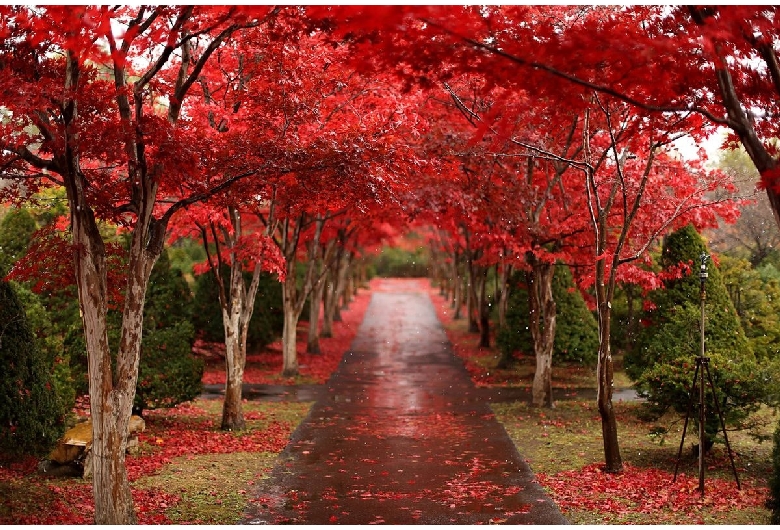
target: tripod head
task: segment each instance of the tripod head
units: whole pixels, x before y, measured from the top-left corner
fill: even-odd
[[[705,253],[700,253],[700,273],[699,275],[702,287],[703,288],[705,282],[708,277],[707,266],[707,262],[711,256]]]

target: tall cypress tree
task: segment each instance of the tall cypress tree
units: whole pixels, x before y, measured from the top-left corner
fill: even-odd
[[[701,346],[700,256],[708,253],[707,245],[692,225],[688,225],[669,235],[663,245],[661,265],[670,278],[664,281],[664,287],[651,293],[650,298],[655,307],[645,312],[642,319],[645,326],[639,336],[636,347],[625,356],[626,371],[636,382],[636,387],[640,394],[647,398],[648,412],[653,416],[659,416],[671,408],[680,413],[685,413],[692,398],[697,408],[696,396],[688,396]],[[705,351],[719,404],[727,423],[736,423],[758,408],[764,395],[754,354],[743,330],[718,268],[710,261],[707,267],[705,310]],[[712,390],[707,383],[707,421],[705,427],[708,446],[713,442],[719,430],[719,419],[713,410]]]
[[[10,283],[0,281],[0,362],[4,368],[0,372],[0,451],[7,455],[16,456],[27,455],[42,456],[49,452],[65,430],[66,410],[52,380],[53,360],[47,358],[38,349],[24,311]]]

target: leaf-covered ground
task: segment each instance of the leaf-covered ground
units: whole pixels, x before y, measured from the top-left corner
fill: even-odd
[[[311,403],[244,403],[247,428],[244,432],[224,432],[219,429],[221,418],[221,400],[198,399],[169,410],[146,411],[146,430],[139,435],[140,448],[137,454],[127,456],[127,467],[140,524],[234,524],[240,521],[255,485],[275,463],[276,457],[287,444],[292,432],[308,412]],[[0,524],[92,524],[94,512],[91,481],[71,477],[59,478],[45,477],[38,473],[36,459],[29,459],[24,462],[0,465]],[[322,355],[305,354],[305,323],[299,330],[299,358],[301,377],[281,379],[281,344],[275,342],[265,351],[248,355],[245,382],[263,384],[325,383],[354,338],[371,297],[370,291],[361,290],[346,310],[342,310],[342,321],[334,323],[334,338],[321,339]],[[218,345],[198,345],[210,348],[212,361],[203,379],[204,383],[224,384],[224,365],[219,362]],[[81,416],[88,413],[88,400],[80,400],[77,411]]]
[[[246,504],[247,491],[272,465],[276,456],[287,444],[290,434],[308,412],[311,403],[245,403],[245,416],[248,428],[242,432],[224,432],[219,429],[221,402],[213,400],[197,400],[169,410],[149,411],[146,415],[146,430],[140,434],[138,453],[127,457],[127,467],[140,524],[166,524],[189,523],[229,524],[238,522]],[[30,459],[22,463],[0,466],[0,524],[92,524],[94,512],[91,482],[78,478],[49,478],[36,473],[36,460]]]
[[[769,511],[764,507],[768,492],[767,479],[771,471],[771,442],[759,443],[746,432],[729,432],[729,442],[736,453],[735,461],[741,486],[738,490],[724,445],[717,445],[706,459],[705,494],[702,499],[699,489],[697,458],[691,453],[695,435],[688,430],[676,481],[672,480],[683,428],[683,419],[671,415],[653,423],[639,420],[640,403],[616,401],[621,456],[626,464],[624,472],[618,475],[601,472],[604,461],[600,419],[594,400],[577,399],[569,390],[595,386],[595,375],[592,370],[569,366],[553,369],[553,385],[559,398],[554,409],[533,408],[524,402],[496,403],[491,406],[522,455],[568,519],[576,524],[769,524]],[[451,306],[433,289],[430,295],[455,351],[462,359],[476,385],[486,387],[530,387],[534,369],[528,361],[513,370],[496,370],[498,353],[494,348],[478,348],[478,337],[467,332],[465,320],[453,321]],[[770,434],[776,421],[769,411],[761,411],[765,421],[764,434]],[[627,385],[628,381],[622,373],[620,383]]]

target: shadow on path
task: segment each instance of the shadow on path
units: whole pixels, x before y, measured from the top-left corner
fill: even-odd
[[[504,523],[567,524],[560,511],[534,480],[534,476],[474,386],[463,366],[453,355],[426,291],[406,292],[375,292],[355,341],[305,421],[298,427],[269,479],[264,481],[245,517],[245,523],[254,524],[453,524]]]

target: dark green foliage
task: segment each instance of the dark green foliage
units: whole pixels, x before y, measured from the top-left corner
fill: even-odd
[[[592,367],[596,362],[598,349],[598,334],[597,323],[593,314],[589,311],[581,294],[574,284],[570,270],[566,265],[559,264],[556,268],[553,283],[553,296],[556,302],[556,332],[553,355],[553,363],[573,362]],[[533,354],[532,339],[529,327],[529,314],[528,295],[523,273],[516,273],[510,281],[510,296],[506,313],[507,326],[497,332],[496,341],[504,359],[510,358],[515,351]]]
[[[282,333],[283,325],[282,286],[272,274],[262,273],[249,328],[247,344],[248,349],[259,349],[274,341]],[[210,342],[225,342],[224,328],[219,300],[217,283],[212,272],[207,272],[196,277],[193,305],[192,322],[199,337]],[[226,286],[229,281],[229,271],[228,267],[223,267],[222,273]],[[249,285],[251,278],[251,274],[245,274],[245,284]]]
[[[206,258],[206,254],[202,244],[199,241],[186,238],[178,239],[172,246],[167,249],[170,259],[172,269],[181,271],[184,275],[191,279],[193,264],[203,262]]]
[[[33,234],[37,228],[36,222],[34,218],[26,209],[20,208],[13,208],[4,216],[0,222],[0,278],[4,277],[10,270],[13,264],[22,257],[26,253]]]
[[[413,251],[404,250],[399,248],[391,247],[384,247],[379,255],[374,258],[373,263],[376,276],[381,277],[428,277],[428,272],[429,258],[426,247],[419,247]]]
[[[180,271],[171,269],[167,252],[163,251],[155,266],[150,277],[144,312],[144,330],[138,380],[134,405],[137,414],[146,409],[169,407],[194,399],[202,392],[203,361],[192,354],[192,346],[194,342],[194,328],[190,322],[192,298],[189,288]]]
[[[670,408],[684,414],[690,400],[688,394],[693,378],[697,358],[700,354],[700,255],[708,250],[701,237],[691,225],[679,230],[666,238],[660,263],[665,271],[672,271],[682,263],[691,267],[681,278],[665,280],[664,287],[651,293],[650,298],[656,308],[643,314],[644,329],[640,333],[635,347],[625,355],[626,372],[636,381],[636,387],[640,394],[647,398],[647,412],[652,416],[658,416]],[[721,408],[724,413],[727,424],[737,425],[756,409],[766,396],[759,375],[759,368],[722,279],[719,269],[709,261],[706,283],[705,327],[706,355]],[[712,441],[719,428],[717,415],[711,412],[707,418],[708,441]],[[708,392],[707,401],[709,410],[713,411],[711,389],[706,384]]]
[[[203,361],[193,356],[194,329],[189,320],[192,296],[180,272],[171,270],[168,255],[164,251],[152,272],[146,298],[138,381],[134,403],[134,412],[140,414],[143,410],[171,406],[194,399],[202,392]],[[86,347],[81,326],[73,326],[65,339],[65,346],[78,370],[75,375],[78,391],[85,394],[88,390]],[[121,330],[121,312],[114,310],[108,312],[109,342],[112,352],[116,352],[119,342]]]
[[[769,488],[770,492],[767,506],[771,511],[771,524],[776,525],[780,524],[780,422],[779,422],[773,436],[772,467],[772,474],[769,479]]]
[[[144,313],[144,329],[160,329],[171,326],[181,321],[190,321],[192,314],[192,294],[188,285],[180,271],[172,268],[168,253],[164,251],[153,268],[147,289]]]
[[[166,327],[147,331],[143,337],[141,359],[134,403],[134,412],[139,414],[142,410],[171,407],[196,398],[202,391],[203,361],[193,356],[192,349],[194,330],[191,323],[181,320]]]
[[[37,348],[24,311],[11,285],[6,282],[0,282],[0,358],[3,368],[0,374],[0,452],[14,456],[28,455],[43,456],[49,452],[65,430],[66,409],[55,387],[52,374],[56,360],[44,356]]]
[[[52,378],[54,387],[66,410],[71,410],[75,403],[76,392],[71,372],[70,359],[64,351],[62,334],[50,317],[52,313],[42,304],[42,297],[34,293],[22,284],[10,282],[20,303],[24,307],[30,330],[35,338],[36,345],[43,358],[53,362]]]
[[[623,352],[632,348],[638,331],[638,321],[642,311],[643,297],[642,288],[634,284],[622,284],[617,287],[612,303],[611,324],[611,334],[610,338],[612,350],[616,352]]]

